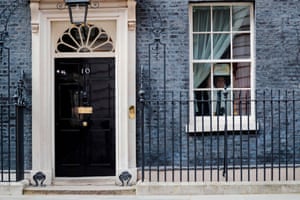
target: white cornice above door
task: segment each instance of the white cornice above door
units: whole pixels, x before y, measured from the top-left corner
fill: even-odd
[[[120,8],[129,7],[127,6],[136,0],[91,0],[91,4],[90,6],[91,8],[95,7],[95,8],[99,7],[104,8]],[[40,8],[41,10],[46,9],[55,9],[60,6],[63,6],[64,4],[64,0],[30,0],[31,3],[38,3],[40,4]]]

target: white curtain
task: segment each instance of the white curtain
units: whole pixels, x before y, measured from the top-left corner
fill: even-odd
[[[194,59],[209,59],[211,56],[211,35],[209,34],[196,34],[198,35],[194,35],[193,42]],[[202,7],[204,8],[199,7],[201,8],[195,10],[193,14],[193,27],[194,31],[196,30],[200,32],[210,32],[211,26],[211,16],[210,7]],[[198,88],[201,84],[207,77],[210,72],[210,65],[208,64],[204,64],[206,65],[200,64],[201,65],[196,64],[194,68],[194,88]]]

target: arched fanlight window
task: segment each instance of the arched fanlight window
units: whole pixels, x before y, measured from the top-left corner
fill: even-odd
[[[91,24],[87,24],[89,25],[76,25],[69,28],[64,32],[57,42],[56,53],[63,53],[76,52],[80,53],[91,52],[113,52],[114,50],[113,42],[111,38],[106,32],[106,31],[101,28],[95,26]]]

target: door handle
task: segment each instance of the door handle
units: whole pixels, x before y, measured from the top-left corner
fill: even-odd
[[[82,121],[81,123],[82,127],[87,127],[89,125],[87,121]]]

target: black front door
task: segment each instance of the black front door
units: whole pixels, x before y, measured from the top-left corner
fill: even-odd
[[[59,58],[55,60],[55,172],[57,177],[99,176],[111,176],[115,175],[115,73],[114,58]]]

